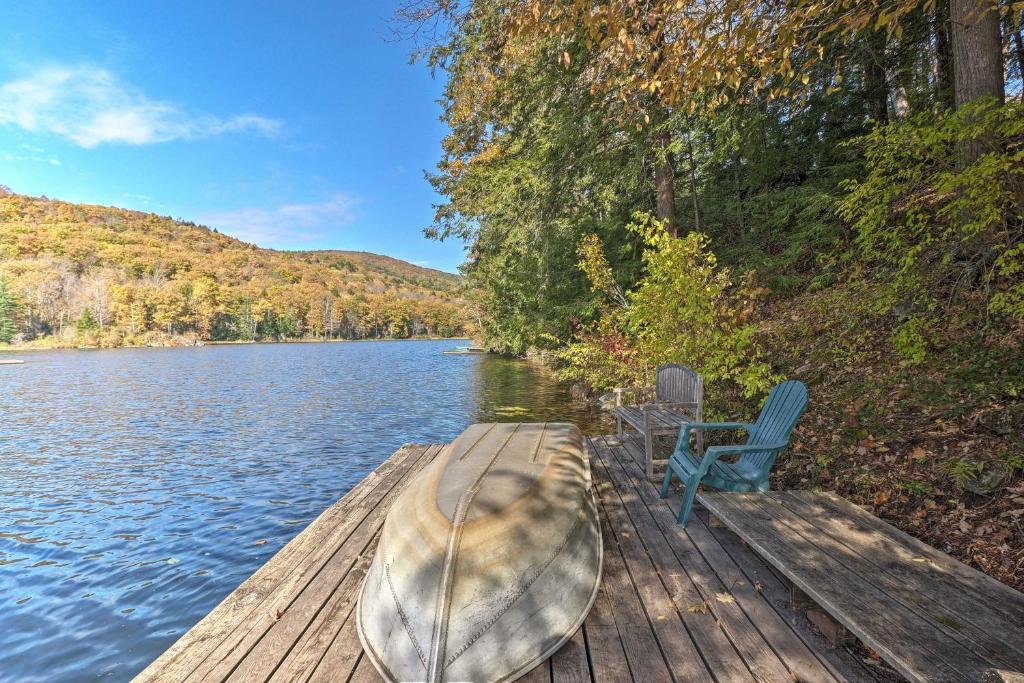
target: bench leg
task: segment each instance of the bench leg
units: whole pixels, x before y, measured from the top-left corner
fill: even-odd
[[[622,429],[622,423],[621,416],[617,415],[616,416],[617,432],[617,436],[621,438],[622,434],[623,434]]]
[[[653,438],[651,434],[651,429],[646,429],[645,434],[646,471],[648,481],[654,480],[653,463]]]
[[[793,584],[790,588],[790,608],[803,614],[829,642],[834,647],[842,647],[853,639],[851,635],[841,624],[825,611],[811,598]]]
[[[691,510],[700,481],[700,477],[694,475],[687,480],[678,517],[678,526],[685,527]]]

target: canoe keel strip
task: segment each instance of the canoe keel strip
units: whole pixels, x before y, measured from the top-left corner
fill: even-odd
[[[596,596],[601,574],[602,546],[587,457],[580,432],[573,424],[476,424],[466,430],[400,494],[386,518],[378,547],[364,582],[357,609],[358,635],[369,660],[390,681],[510,681],[529,671],[572,637],[584,620]]]

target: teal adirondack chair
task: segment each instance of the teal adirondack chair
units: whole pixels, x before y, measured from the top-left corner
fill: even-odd
[[[808,402],[807,387],[797,380],[787,380],[772,388],[756,423],[692,423],[682,426],[675,449],[668,463],[661,492],[663,498],[668,495],[673,474],[685,483],[685,489],[678,518],[680,526],[685,526],[699,485],[704,484],[721,490],[737,492],[767,491],[769,487],[769,474],[778,453],[788,445],[790,435]],[[689,447],[691,430],[744,429],[749,434],[745,445],[709,446],[702,457],[692,453]],[[734,463],[719,461],[722,456],[740,455]]]

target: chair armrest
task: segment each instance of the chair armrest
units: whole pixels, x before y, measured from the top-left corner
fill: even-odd
[[[707,454],[714,453],[716,458],[722,455],[739,453],[781,450],[787,446],[788,442],[777,442],[779,443],[765,444],[724,445],[711,446],[707,450]]]
[[[690,423],[687,428],[708,429],[746,429],[748,430],[755,425],[749,423],[727,422],[711,423],[702,422],[698,423]]]
[[[704,422],[694,422],[685,424],[681,427],[676,446],[677,451],[684,447],[688,449],[689,445],[689,436],[692,430],[719,429],[742,429],[750,431],[754,425],[749,423],[727,422],[710,423]]]
[[[655,386],[642,386],[640,387],[617,387],[612,390],[616,400],[616,406],[620,406],[623,405],[622,399],[624,395],[633,394],[643,392],[651,392],[655,391]]]
[[[713,463],[723,456],[735,454],[740,454],[748,452],[771,451],[776,451],[784,449],[788,444],[788,442],[778,442],[780,443],[766,444],[726,445],[714,446],[707,448],[700,464],[700,472],[706,474]]]

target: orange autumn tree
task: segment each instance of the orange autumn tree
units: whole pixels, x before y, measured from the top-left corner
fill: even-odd
[[[806,69],[824,59],[831,42],[882,30],[899,37],[903,32],[901,20],[918,9],[931,14],[941,10],[936,0],[796,0],[789,2],[763,2],[755,0],[560,0],[524,0],[510,4],[506,17],[509,30],[518,36],[546,40],[555,37],[554,54],[564,64],[573,60],[572,45],[580,28],[585,35],[585,47],[597,75],[591,88],[631,109],[646,123],[652,119],[651,107],[668,107],[693,111],[699,107],[712,110],[731,101],[745,101],[766,93],[768,98],[802,96],[810,80]],[[999,50],[999,11],[1015,16],[1024,6],[1024,2],[1009,2],[1000,7],[994,0],[951,0],[953,50],[962,55],[958,67],[965,75],[958,87],[958,104],[977,99],[1002,88],[1002,73],[988,74]],[[979,91],[978,80],[989,83]]]

